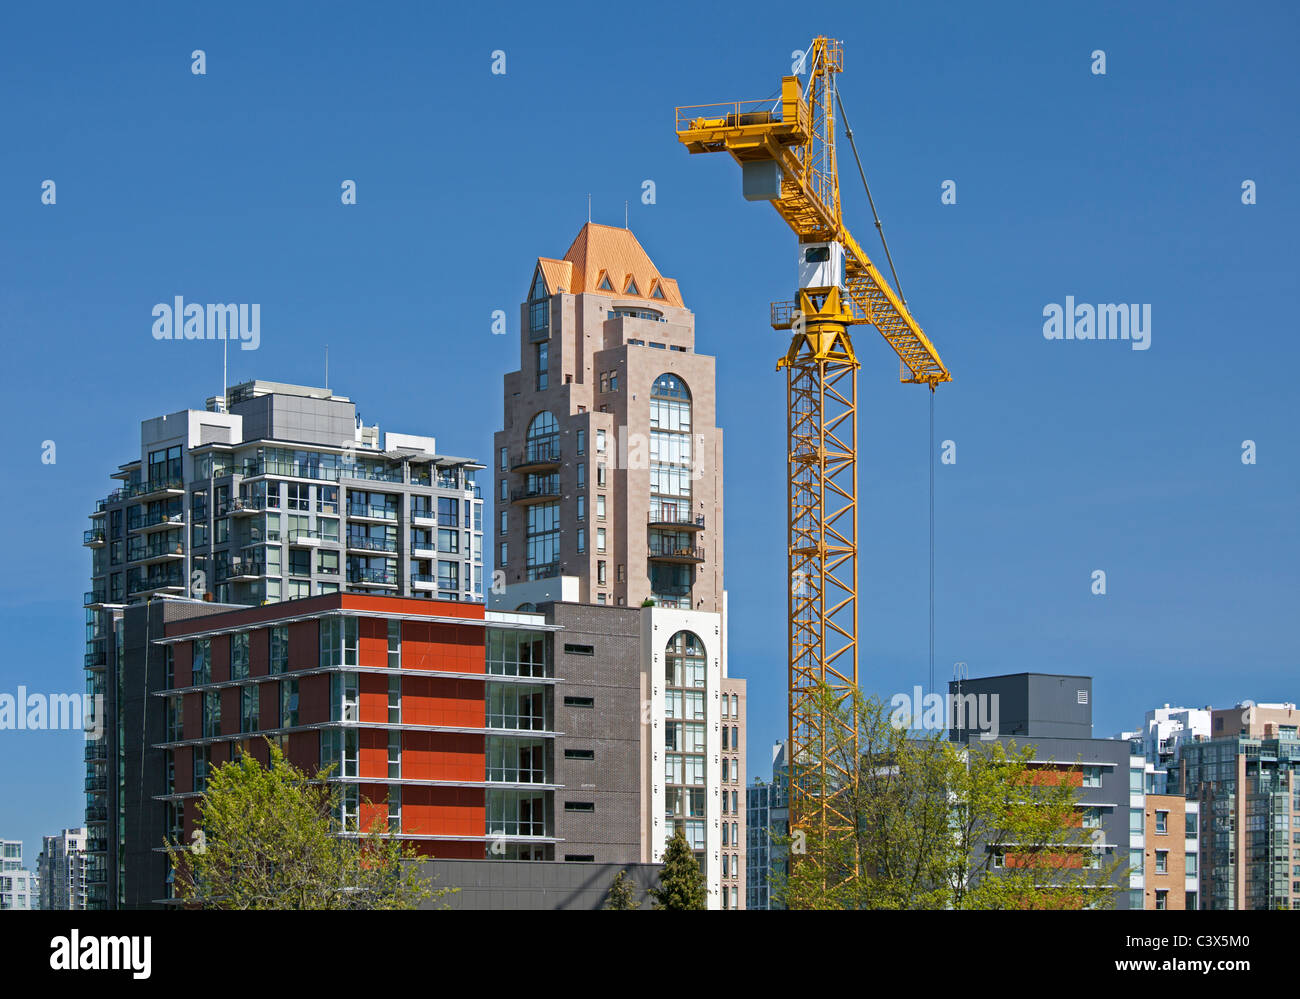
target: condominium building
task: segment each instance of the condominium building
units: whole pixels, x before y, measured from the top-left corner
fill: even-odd
[[[1144,807],[1141,774],[1146,762],[1139,756],[1136,806],[1129,793],[1132,786],[1130,743],[1125,740],[1092,738],[1092,680],[1088,676],[1025,673],[955,680],[949,683],[950,703],[959,704],[958,698],[977,698],[967,704],[996,703],[998,709],[980,712],[999,719],[995,740],[1021,748],[1031,747],[1030,767],[1037,770],[1061,775],[1078,786],[1079,826],[1091,830],[1091,854],[1084,859],[1091,867],[1104,870],[1117,861],[1131,864],[1142,845],[1141,823],[1132,814],[1136,807],[1139,817]],[[1141,877],[1130,872],[1127,877],[1121,872],[1114,908],[1140,908]],[[962,726],[950,729],[950,739],[966,745],[979,745],[989,733]],[[980,847],[993,853],[992,868],[1004,866],[1014,851],[1014,846],[990,841]]]
[[[561,628],[557,729],[586,742],[566,747],[557,774],[562,800],[557,817],[560,856],[571,863],[660,863],[669,838],[680,829],[695,852],[708,882],[710,908],[745,908],[745,682],[729,674],[723,563],[723,446],[716,415],[714,358],[694,352],[694,320],[674,280],[662,275],[631,231],[588,223],[561,258],[537,258],[521,308],[520,368],[504,376],[504,427],[495,435],[493,550],[504,587],[491,593],[490,606],[517,613],[537,613]]]
[[[694,320],[674,280],[661,274],[630,230],[587,223],[561,259],[538,258],[521,308],[520,369],[504,376],[504,427],[495,435],[496,563],[509,584],[575,576],[579,602],[634,607],[651,598],[657,606],[722,612],[723,498],[722,431],[716,426],[715,358],[694,352]]]
[[[1208,909],[1300,909],[1300,731],[1300,715],[1294,703],[1246,704],[1211,711],[1209,736],[1181,743],[1177,764],[1169,769],[1170,791],[1199,804],[1202,826],[1200,881],[1202,906]]]
[[[746,792],[748,834],[746,852],[746,909],[772,909],[781,907],[776,897],[777,879],[783,874],[788,848],[782,841],[789,834],[788,787],[785,760],[785,744],[777,741],[772,748],[772,774],[770,783],[757,779],[749,785]]]
[[[31,910],[39,908],[39,880],[37,874],[23,868],[23,845],[21,841],[0,839],[0,910]]]
[[[85,828],[63,829],[58,835],[43,837],[37,868],[40,882],[40,908],[44,910],[82,910],[86,908],[86,860],[87,832]]]
[[[259,605],[347,592],[464,602],[482,601],[482,500],[474,474],[484,466],[468,458],[439,454],[433,437],[380,432],[379,426],[362,423],[351,400],[328,389],[251,380],[207,401],[206,408],[183,410],[142,422],[140,454],[111,473],[121,484],[97,503],[83,541],[92,551],[92,586],[85,596],[88,691],[110,703],[122,653],[121,608],[157,597],[186,598],[219,604]],[[111,858],[109,828],[121,822],[123,794],[116,715],[109,711],[104,739],[86,743],[87,888],[91,907],[109,905],[122,891],[119,865]]]

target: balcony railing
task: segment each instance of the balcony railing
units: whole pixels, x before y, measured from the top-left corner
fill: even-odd
[[[161,526],[184,526],[184,514],[168,514],[158,511],[133,520],[128,524],[129,530],[141,530]]]
[[[398,519],[398,511],[394,508],[365,504],[355,504],[349,503],[346,514],[350,517],[363,517],[392,520]]]
[[[432,584],[437,582],[437,577],[431,574],[411,574],[410,579],[412,584]]]
[[[531,566],[527,567],[526,571],[528,580],[554,578],[560,576],[560,567],[558,563],[544,564],[546,565]]]
[[[665,525],[686,529],[705,529],[705,516],[701,514],[694,514],[687,510],[675,510],[661,509],[657,511],[653,509],[648,512],[648,524],[652,526]]]
[[[96,589],[84,593],[83,602],[83,606],[90,606],[97,604],[104,603],[106,599],[106,590],[102,589]]]
[[[87,650],[84,657],[85,667],[87,669],[106,666],[106,639],[100,638],[87,641]]]
[[[107,760],[107,745],[101,741],[98,740],[85,743],[84,758],[87,762],[103,760]]]
[[[374,569],[353,569],[348,571],[347,576],[348,582],[353,583],[397,586],[397,573],[393,571]]]
[[[106,884],[108,879],[107,873],[107,869],[88,869],[85,873],[85,880],[88,885]]]
[[[410,539],[411,549],[416,550],[435,552],[437,551],[437,541],[432,537],[425,539],[416,535],[412,535]]]
[[[376,538],[357,535],[348,535],[346,545],[351,549],[396,553],[398,548],[396,539]]]
[[[511,490],[511,498],[513,502],[524,502],[536,500],[557,499],[561,496],[558,481],[553,483],[548,482],[540,483]]]
[[[83,545],[90,546],[102,546],[105,542],[105,532],[102,528],[98,529],[87,530],[83,532]]]
[[[515,454],[512,464],[512,470],[518,470],[529,467],[560,464],[562,459],[562,451],[558,442],[549,441],[526,445],[523,451]]]
[[[89,823],[100,823],[108,821],[108,810],[106,806],[100,805],[92,805],[86,807],[85,811],[86,821]]]
[[[109,848],[108,840],[105,838],[88,838],[85,842],[85,849],[87,853],[107,853]]]
[[[689,563],[696,563],[705,561],[705,552],[702,546],[695,547],[659,541],[652,541],[648,548],[648,557],[653,559]]]
[[[85,778],[85,792],[90,793],[105,792],[108,787],[108,780],[107,776],[101,775],[91,776]]]
[[[129,499],[152,494],[184,490],[184,481],[181,476],[154,479],[144,482],[128,485],[121,490],[122,498]]]

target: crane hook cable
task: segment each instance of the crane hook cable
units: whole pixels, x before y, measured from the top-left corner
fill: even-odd
[[[881,239],[882,244],[893,278],[895,287],[902,302],[906,308],[906,299],[902,291],[900,282],[883,231],[883,227],[875,205],[855,143],[852,130],[843,106],[837,85],[834,89],[836,103],[839,108],[841,118],[844,123],[846,136],[849,142],[873,215],[875,226]]]

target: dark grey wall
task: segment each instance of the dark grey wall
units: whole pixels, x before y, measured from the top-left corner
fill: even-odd
[[[229,410],[242,416],[244,440],[268,439],[338,446],[355,439],[355,403],[283,394],[269,394],[233,404]]]
[[[555,729],[563,734],[555,742],[555,782],[564,786],[556,792],[556,861],[563,861],[566,856],[592,856],[597,864],[626,864],[640,861],[641,821],[641,784],[640,751],[642,708],[640,681],[640,610],[623,607],[575,604],[547,604],[541,608],[549,621],[565,628],[554,635],[556,688]],[[564,759],[565,748],[595,751],[592,761]],[[565,696],[593,697],[593,708],[565,707]],[[564,802],[593,802],[594,812],[568,812]],[[593,646],[594,656],[565,653],[565,644]]]
[[[1092,735],[1092,681],[1090,677],[1050,674],[1023,673],[999,676],[972,678],[949,682],[949,694],[956,695],[959,688],[962,695],[998,696],[998,735],[1003,736],[1067,739],[1090,739]],[[1086,691],[1086,703],[1078,704],[1079,690]],[[949,737],[961,741],[965,736],[950,730]]]
[[[593,910],[603,908],[610,887],[619,871],[624,870],[637,886],[637,896],[644,910],[652,907],[645,891],[654,884],[659,872],[657,865],[510,861],[502,860],[434,860],[421,862],[422,873],[435,879],[434,887],[456,887],[460,891],[425,904],[422,908],[448,908],[460,910],[499,910],[504,909],[551,910],[564,909]]]

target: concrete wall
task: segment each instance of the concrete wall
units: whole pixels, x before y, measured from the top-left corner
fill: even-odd
[[[601,863],[523,862],[492,860],[434,860],[421,863],[422,873],[435,878],[434,887],[459,887],[457,892],[426,904],[423,908],[448,908],[456,910],[595,910],[603,907],[610,887],[619,871],[625,871],[637,886],[636,893],[643,909],[651,908],[652,902],[644,893],[655,883],[659,870],[656,865]]]

